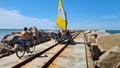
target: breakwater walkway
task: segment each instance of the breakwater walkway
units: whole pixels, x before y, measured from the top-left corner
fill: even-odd
[[[78,37],[74,39],[75,43],[75,45],[69,45],[57,58],[50,66],[49,68],[87,68],[86,53],[85,49],[86,51],[85,44],[83,34],[79,35],[78,36]]]
[[[63,51],[50,65],[49,68],[87,68],[86,54],[86,50],[85,45],[83,34],[79,34],[74,40],[75,44],[69,44],[67,48],[64,50]],[[43,64],[44,65],[46,63],[49,58],[52,58],[50,57],[56,53],[54,52],[60,51],[58,50],[64,46],[64,42],[63,44],[60,44],[52,50],[49,51],[42,55],[38,57],[34,60],[23,66],[22,68],[41,68]],[[13,55],[8,56],[0,59],[1,62],[0,65],[1,68],[10,68],[16,64],[23,61],[24,60],[29,57],[29,54],[25,54],[27,55],[23,58],[21,59],[17,59],[19,58],[15,55],[17,54],[13,54]],[[41,44],[37,45],[35,51],[35,53],[33,55],[36,53],[37,53],[49,47],[53,44],[56,43],[55,40],[51,40],[51,41]]]

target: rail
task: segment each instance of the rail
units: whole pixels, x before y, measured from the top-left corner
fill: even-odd
[[[53,48],[62,42],[66,41],[64,40],[60,42],[59,42],[48,48],[40,52],[29,58],[11,67],[14,68],[18,68],[24,66],[24,65],[38,57],[40,55],[41,55],[46,52]],[[58,55],[67,47],[70,42],[70,40],[68,40],[66,46],[65,44],[65,48],[64,46],[57,54],[55,54],[54,58],[58,56],[56,55]],[[48,66],[51,61],[50,59],[47,64],[46,62],[45,66],[44,64],[45,67]],[[73,39],[79,35],[79,33],[72,35],[74,36]],[[52,57],[51,59],[53,59]],[[44,68],[44,67],[43,66],[43,68]]]

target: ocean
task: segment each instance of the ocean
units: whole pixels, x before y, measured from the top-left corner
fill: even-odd
[[[0,40],[6,35],[11,33],[14,32],[21,32],[23,30],[21,29],[0,29]],[[107,30],[108,33],[113,34],[120,33],[120,30]],[[47,29],[43,29],[43,31],[44,31],[46,32],[51,30]]]
[[[120,30],[106,30],[108,33],[113,34],[120,33]]]
[[[13,32],[21,32],[23,30],[21,29],[0,29],[0,39],[1,41],[4,36]],[[48,29],[44,29],[46,30],[42,30],[46,32],[51,31]]]
[[[0,29],[0,40],[6,35],[11,33],[14,32],[19,32],[23,30],[21,29]]]

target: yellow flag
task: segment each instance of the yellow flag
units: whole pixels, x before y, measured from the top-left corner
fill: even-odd
[[[58,15],[57,18],[57,26],[63,30],[64,31],[68,30],[67,29],[67,24],[66,15],[63,7],[62,0],[59,0]]]

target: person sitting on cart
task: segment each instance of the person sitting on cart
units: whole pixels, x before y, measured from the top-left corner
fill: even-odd
[[[75,44],[74,40],[73,42],[72,36],[70,30],[68,30],[67,29],[65,38],[71,41],[71,44]]]
[[[56,37],[57,41],[61,41],[62,40],[61,37],[61,33],[59,29],[58,32],[56,35]]]
[[[72,39],[71,34],[69,30],[67,30],[66,33],[65,38],[71,40]]]

